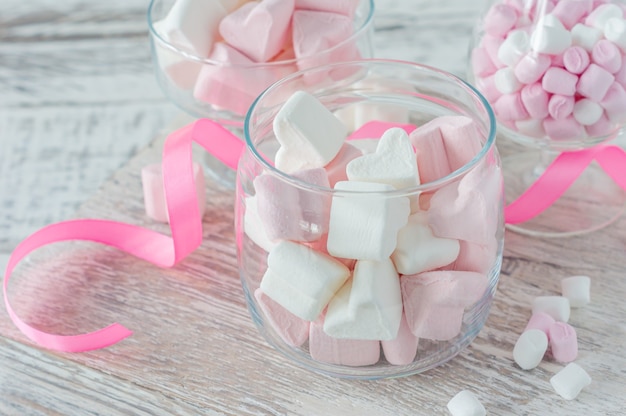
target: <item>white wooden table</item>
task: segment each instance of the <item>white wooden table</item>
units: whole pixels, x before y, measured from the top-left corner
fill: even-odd
[[[486,326],[474,343],[450,363],[421,375],[392,380],[356,381],[330,379],[301,370],[274,353],[257,333],[246,310],[236,270],[232,224],[232,192],[208,182],[211,215],[205,216],[205,239],[200,249],[175,269],[161,270],[122,254],[93,245],[60,245],[40,250],[15,276],[11,287],[31,301],[16,305],[18,312],[50,330],[69,333],[94,329],[117,320],[136,331],[132,337],[106,350],[77,354],[50,353],[33,345],[12,325],[3,307],[0,312],[0,415],[169,414],[444,415],[446,402],[460,389],[474,390],[489,412],[496,415],[626,415],[625,286],[626,219],[622,218],[611,227],[582,238],[540,240],[507,233],[504,264],[496,302]],[[65,0],[61,2],[41,0],[3,0],[0,10],[0,256],[1,266],[19,241],[43,225],[77,216],[116,219],[153,227],[143,214],[138,171],[146,163],[158,161],[164,130],[181,115],[163,96],[152,77],[145,14],[148,0]],[[476,3],[459,0],[379,0],[376,39],[377,56],[422,62],[463,76],[470,33],[481,8]],[[530,314],[530,302],[537,295],[558,294],[561,277],[583,273],[592,276],[592,305],[573,312],[571,322],[578,331],[580,350],[578,362],[589,372],[594,381],[575,401],[567,402],[555,394],[547,380],[563,366],[547,359],[534,371],[522,372],[512,361],[512,347]],[[68,293],[74,294],[74,301],[66,301]]]

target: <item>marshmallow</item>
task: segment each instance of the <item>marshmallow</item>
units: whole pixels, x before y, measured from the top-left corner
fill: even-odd
[[[587,14],[590,12],[593,7],[593,2],[590,0],[562,0],[557,2],[551,13],[561,21],[566,28],[570,29],[577,23]]]
[[[464,241],[459,241],[460,249],[456,261],[453,263],[452,270],[465,271],[470,271],[484,274],[488,274],[494,264],[498,247],[497,246],[497,242],[494,237],[489,244],[481,244]]]
[[[578,352],[578,347],[576,331],[571,325],[563,322],[554,322],[549,328],[549,335],[551,352],[554,359],[559,362],[571,362],[576,359]]]
[[[593,27],[599,30],[603,30],[608,20],[612,18],[619,18],[623,17],[622,9],[618,5],[614,4],[603,4],[595,8],[586,18],[584,23],[589,26]]]
[[[529,117],[526,107],[523,102],[521,93],[503,94],[493,105],[494,111],[498,119],[502,121],[514,121],[523,120]]]
[[[473,74],[478,77],[482,77],[492,75],[497,69],[490,57],[486,49],[482,47],[477,47],[472,50],[471,57],[471,62]]]
[[[390,259],[386,259],[382,261],[373,261],[361,260],[356,262],[352,278],[337,293],[329,303],[326,313],[323,327],[326,334],[335,338],[346,339],[371,340],[392,340],[397,337],[402,315],[402,300],[399,275]]]
[[[585,130],[581,124],[572,116],[568,116],[568,117],[558,120],[551,117],[544,119],[543,126],[546,133],[550,138],[557,140],[566,140],[579,139],[585,137]]]
[[[467,116],[440,116],[426,123],[432,125],[438,125],[440,129],[448,160],[450,167],[453,171],[457,170],[469,163],[482,149],[482,136],[475,121]]]
[[[622,124],[626,122],[626,91],[624,87],[615,81],[609,88],[600,103],[600,105],[604,110],[609,120],[615,123]]]
[[[315,168],[324,166],[334,159],[342,146],[347,134],[347,129],[328,109],[313,96],[303,91],[297,91],[285,102],[274,119],[273,128],[277,140],[281,145],[276,155],[276,167],[285,172],[290,173],[298,170]]]
[[[267,62],[281,51],[288,38],[288,32],[294,7],[294,0],[265,0],[246,3],[222,19],[219,26],[219,31],[223,39],[230,45],[235,48],[255,62]]]
[[[379,361],[380,355],[380,342],[372,340],[361,340],[339,339],[331,337],[324,332],[323,327],[323,322],[321,319],[311,323],[310,327],[308,348],[312,358],[317,361],[332,364],[350,366],[365,366],[374,364]]]
[[[332,187],[338,182],[348,180],[346,170],[346,166],[353,160],[363,155],[363,152],[352,144],[344,143],[335,158],[324,167],[327,173],[328,177],[329,186]]]
[[[574,106],[573,113],[574,118],[581,124],[587,126],[592,125],[599,120],[603,113],[603,108],[598,104],[588,99],[584,98],[577,101]]]
[[[526,326],[524,332],[532,329],[542,330],[547,336],[549,341],[549,329],[552,324],[557,321],[550,315],[544,312],[537,312],[533,313]]]
[[[267,320],[271,326],[286,344],[295,347],[300,347],[307,341],[309,334],[309,322],[301,319],[291,313],[264,294],[260,288],[253,293],[256,299]]]
[[[529,50],[529,38],[528,33],[524,30],[514,30],[509,32],[506,38],[499,48],[497,56],[500,62],[508,66],[515,66],[520,60]]]
[[[458,240],[434,237],[432,231],[428,225],[428,216],[426,212],[418,212],[408,217],[408,224],[398,232],[397,245],[391,257],[398,272],[402,274],[415,274],[445,266],[453,262],[459,256],[460,245]]]
[[[420,183],[416,157],[411,146],[408,134],[402,128],[391,128],[384,133],[380,139],[375,153],[362,156],[354,159],[346,165],[346,171],[349,181],[373,182],[387,184],[396,189],[402,189],[414,187]]]
[[[575,100],[573,96],[566,96],[555,94],[549,99],[548,107],[550,116],[558,120],[564,119],[572,114],[575,104]]]
[[[450,166],[446,152],[445,146],[441,132],[440,125],[434,120],[419,127],[410,134],[410,139],[412,144],[415,148],[418,169],[421,180],[425,183],[431,182],[444,177],[451,173],[453,170]]]
[[[376,183],[352,181],[342,181],[335,184],[335,194],[332,199],[327,248],[329,253],[333,256],[363,260],[376,260],[381,261],[389,257],[395,249],[398,231],[407,223],[410,212],[410,205],[408,197],[386,197],[378,194],[394,190],[391,185]],[[355,192],[348,195],[342,195],[340,191]],[[359,192],[366,193],[359,196]]]
[[[528,53],[521,58],[519,62],[515,65],[514,74],[519,81],[525,84],[531,84],[539,81],[551,64],[551,60],[548,55],[532,53]]]
[[[549,115],[549,111],[548,107],[549,99],[548,93],[542,87],[541,83],[536,83],[525,86],[520,93],[521,100],[530,117],[537,119],[543,119]]]
[[[381,346],[386,360],[393,365],[409,365],[415,358],[419,341],[419,338],[412,334],[409,327],[404,314],[402,314],[402,317],[398,331],[397,337],[391,340],[385,340],[381,341]]]
[[[542,330],[536,329],[530,329],[522,333],[515,344],[513,351],[513,358],[517,365],[524,370],[529,370],[537,367],[543,358],[548,348],[548,336]]]
[[[177,87],[183,90],[187,90],[192,89],[202,66],[201,63],[187,59],[178,51],[170,49],[165,43],[155,40],[154,45],[154,50],[157,64],[167,76],[170,81]],[[171,41],[164,26],[165,21],[161,20],[153,24],[154,29],[162,38],[171,43]]]
[[[584,306],[590,302],[590,278],[587,276],[572,276],[561,280],[562,295],[568,299],[571,307],[576,308]]]
[[[148,217],[156,221],[165,223],[169,223],[169,218],[162,173],[162,165],[159,163],[155,163],[146,166],[142,168],[141,173],[145,212]],[[199,164],[193,162],[193,175],[199,212],[202,217],[206,207],[206,200],[205,181],[202,168]]]
[[[592,50],[594,45],[603,37],[603,31],[580,23],[574,26],[571,31],[572,39],[572,44],[577,45],[583,48],[588,52]]]
[[[377,148],[379,139],[377,138],[362,138],[350,140],[350,144],[355,147],[363,154],[370,154],[375,153]],[[347,181],[347,174],[345,179]]]
[[[550,382],[556,392],[562,397],[567,400],[572,400],[576,398],[583,388],[591,384],[591,379],[586,371],[576,363],[569,363],[566,367],[561,370],[550,379]]]
[[[492,75],[476,79],[476,85],[479,90],[489,102],[493,102],[502,95],[495,85],[495,76],[493,75]]]
[[[566,70],[573,74],[580,74],[589,66],[590,60],[589,53],[585,49],[580,46],[572,46],[565,51],[563,55],[563,60],[564,66]]]
[[[542,17],[538,22],[536,28],[531,35],[530,42],[531,49],[539,53],[543,53],[556,55],[565,51],[572,43],[572,35],[555,16],[548,14]]]
[[[267,236],[263,222],[258,213],[257,196],[245,197],[244,229],[245,234],[257,245],[268,252],[277,244],[273,241]]]
[[[588,66],[588,68],[581,74],[576,87],[576,91],[583,96],[592,100],[592,101],[599,102],[605,95],[616,78],[609,72],[603,68],[593,63]]]
[[[567,322],[570,316],[570,304],[568,299],[562,296],[539,296],[534,299],[532,306],[532,313],[534,314],[539,312],[543,312],[548,314],[558,321]]]
[[[496,87],[501,94],[511,94],[520,90],[522,86],[522,84],[516,77],[514,73],[514,69],[510,67],[506,67],[498,70],[494,75],[494,79]]]
[[[525,120],[519,120],[515,122],[515,127],[519,132],[531,137],[540,138],[544,137],[546,133],[543,127],[543,120],[531,119]]]
[[[313,250],[305,246],[288,241],[280,241],[270,252],[268,258],[268,267],[262,279],[260,286],[264,293],[287,310],[302,319],[312,321],[316,319],[334,295],[350,276],[350,270],[344,265],[331,257]]]
[[[300,10],[310,10],[323,11],[333,13],[337,13],[351,17],[354,15],[359,4],[360,0],[295,0],[295,9]]]
[[[481,40],[480,46],[484,47],[490,59],[494,64],[497,68],[501,68],[505,66],[498,58],[498,52],[504,40],[502,37],[497,37],[491,36],[487,33]]]
[[[562,68],[556,67],[551,67],[545,73],[542,80],[542,86],[547,92],[557,94],[571,96],[575,95],[578,77],[575,75]]]
[[[626,52],[626,20],[618,18],[609,18],[604,27],[604,35],[608,40],[613,42],[620,47],[623,52]]]
[[[473,393],[468,390],[463,390],[458,393],[448,402],[447,407],[452,416],[485,416],[487,413],[484,407]]]
[[[486,33],[496,37],[504,37],[515,25],[517,21],[517,13],[513,7],[505,4],[496,4],[488,10],[483,21],[483,25]]]
[[[177,0],[172,7],[165,18],[161,22],[161,26],[167,38],[175,45],[202,58],[208,57],[215,39],[218,35],[218,29],[220,21],[226,16],[228,11],[220,0]]]
[[[613,123],[603,114],[597,122],[589,126],[586,126],[586,131],[589,137],[594,137],[607,136],[618,127]]]
[[[613,42],[605,39],[598,41],[592,50],[591,55],[593,62],[606,70],[612,74],[616,73],[622,67],[622,55],[618,47]]]
[[[444,271],[440,270],[411,275],[403,275],[400,280],[406,318],[412,333],[417,337],[436,340],[450,340],[460,333],[465,308],[475,303],[483,296],[488,284],[487,276],[479,273],[460,271]]]
[[[258,215],[264,225],[267,236],[271,240],[285,239],[295,241],[313,241],[319,239],[321,235],[327,232],[328,226],[331,197],[330,195],[300,188],[272,174],[263,174],[256,177],[253,182],[256,195]],[[327,175],[325,170],[321,168],[293,172],[292,176],[306,183],[328,188],[329,184]]]

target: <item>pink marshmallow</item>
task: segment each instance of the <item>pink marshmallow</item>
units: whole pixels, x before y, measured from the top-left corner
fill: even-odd
[[[577,92],[595,102],[600,102],[609,89],[615,78],[611,73],[596,64],[592,63],[588,67],[580,76],[576,88]]]
[[[616,82],[615,81],[609,88],[603,99],[600,102],[600,106],[604,109],[609,120],[616,123],[622,124],[626,122],[626,89]]]
[[[479,244],[461,240],[459,254],[456,260],[452,265],[452,270],[474,272],[486,274],[490,271],[494,264],[496,257],[497,247],[497,243],[494,237],[488,244]]]
[[[461,328],[464,309],[479,300],[486,290],[488,282],[486,275],[471,272],[451,271],[433,271],[414,275],[403,275],[400,280],[404,307],[407,323],[412,333],[419,338],[438,340],[450,340],[459,334]]]
[[[523,332],[525,332],[531,329],[536,329],[540,330],[546,334],[549,340],[549,330],[552,325],[556,322],[554,318],[550,315],[544,312],[539,311],[533,314],[529,320]]]
[[[267,320],[271,326],[286,344],[295,347],[300,347],[307,341],[309,334],[309,328],[310,322],[302,319],[294,315],[279,304],[264,294],[259,287],[254,293],[256,299]]]
[[[346,165],[354,159],[363,155],[363,152],[356,147],[348,143],[344,143],[335,158],[324,167],[327,173],[330,187],[333,188],[336,183],[340,181],[344,181],[348,180],[346,170]]]
[[[563,58],[563,53],[558,53],[560,54],[556,54],[551,57],[551,66],[555,67],[564,68],[565,66]]]
[[[504,37],[516,24],[518,17],[516,10],[511,6],[504,4],[496,4],[490,8],[484,18],[483,25],[486,33],[496,37]]]
[[[439,124],[449,164],[452,171],[459,169],[465,165],[477,155],[482,149],[481,135],[475,122],[471,118],[464,116],[440,116],[428,122]]]
[[[554,322],[549,328],[549,339],[552,356],[558,362],[566,363],[574,361],[578,354],[578,350],[577,335],[575,329],[570,325],[564,322]]]
[[[162,165],[159,163],[144,166],[141,171],[142,185],[144,200],[145,211],[147,216],[152,219],[159,222],[168,223],[169,218],[162,175]],[[206,206],[206,198],[205,181],[202,168],[199,164],[193,162],[193,172],[199,211],[201,216],[204,214]]]
[[[417,164],[421,182],[426,183],[434,181],[448,175],[453,171],[449,163],[440,127],[437,123],[427,123],[414,130],[410,135],[410,140],[416,151]]]
[[[271,240],[282,239],[296,241],[315,241],[328,231],[328,225],[330,212],[331,196],[301,189],[271,174],[264,174],[256,177],[253,182],[256,193],[258,214],[265,227],[266,235]],[[304,182],[328,188],[329,184],[326,172],[323,168],[315,168],[296,172],[290,175]]]
[[[520,93],[515,93],[511,94],[507,94],[503,95],[492,105],[497,118],[502,121],[514,121],[526,119],[529,115],[522,101],[522,97]]]
[[[562,0],[557,2],[552,12],[553,15],[557,17],[566,28],[570,29],[592,10],[593,4],[593,0]]]
[[[547,92],[556,94],[572,96],[575,94],[578,77],[575,75],[562,68],[556,67],[551,67],[545,73],[542,80],[542,86]]]
[[[496,86],[495,81],[495,76],[493,75],[492,75],[476,79],[476,85],[478,89],[484,96],[488,102],[493,103],[502,95]]]
[[[227,43],[247,56],[254,62],[267,62],[281,51],[288,38],[291,19],[294,8],[294,0],[265,0],[246,3],[222,19],[219,28],[220,34]]]
[[[481,44],[484,48],[493,64],[498,68],[502,68],[505,67],[505,64],[501,62],[498,56],[499,49],[504,41],[504,39],[500,37],[496,37],[488,35],[485,35],[481,40]]]
[[[497,68],[491,59],[486,49],[482,47],[476,47],[472,52],[471,56],[471,60],[472,68],[474,76],[478,77],[482,77],[494,74],[496,72]]]
[[[621,68],[614,74],[615,80],[617,82],[625,88],[626,88],[626,59],[623,59]]]
[[[579,46],[572,46],[565,51],[563,55],[563,61],[565,69],[566,69],[573,74],[581,74],[588,66],[590,62],[590,58],[588,52],[583,48]]]
[[[564,119],[572,114],[574,108],[575,100],[573,96],[566,96],[555,94],[549,99],[548,107],[550,116],[558,120]]]
[[[559,120],[549,117],[544,120],[543,125],[547,135],[551,138],[557,140],[564,140],[579,139],[585,136],[585,130],[581,124],[572,116],[569,116],[564,119]]]
[[[342,14],[352,18],[359,4],[360,0],[295,0],[295,10],[311,10]]]
[[[549,101],[549,96],[540,83],[535,83],[526,86],[521,90],[520,94],[522,102],[530,117],[537,119],[543,119],[549,115],[549,111],[548,107]]]
[[[419,338],[414,335],[409,328],[405,314],[403,313],[397,337],[393,340],[387,341],[381,341],[381,345],[386,359],[391,365],[406,365],[411,363],[415,358],[419,341]]]
[[[593,48],[591,53],[592,61],[612,74],[617,72],[622,67],[622,55],[618,47],[612,42],[604,39],[597,42]]]
[[[547,55],[542,54],[528,53],[516,64],[514,71],[516,78],[521,82],[525,84],[531,84],[539,81],[551,64],[551,58]]]
[[[591,137],[599,137],[609,135],[617,126],[608,119],[605,114],[602,114],[600,118],[593,124],[585,127],[587,134]]]
[[[319,319],[310,324],[309,339],[309,353],[314,360],[326,363],[349,366],[365,366],[374,364],[379,361],[380,355],[380,341],[364,340],[339,339],[328,336],[323,329],[323,320]]]

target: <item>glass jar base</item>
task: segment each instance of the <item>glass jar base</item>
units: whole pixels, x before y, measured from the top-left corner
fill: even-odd
[[[552,206],[537,216],[525,222],[513,225],[507,224],[509,230],[522,234],[537,237],[552,238],[576,236],[585,234],[602,229],[617,220],[626,211],[626,192],[616,184],[594,161]],[[514,201],[534,183],[546,167],[558,153],[546,151],[534,151],[515,154],[503,159],[503,172],[505,187],[505,199],[507,205]]]

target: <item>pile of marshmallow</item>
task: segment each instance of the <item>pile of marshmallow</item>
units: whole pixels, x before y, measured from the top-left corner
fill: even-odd
[[[295,71],[327,63],[357,59],[361,56],[355,42],[348,42],[340,47],[334,47],[350,38],[354,32],[353,17],[361,0],[177,0],[165,18],[155,23],[154,27],[160,36],[179,49],[198,58],[213,60],[214,64],[187,58],[184,54],[176,53],[157,43],[156,51],[160,68],[177,87],[184,90],[193,90],[194,99],[243,115],[254,99],[272,83]]]
[[[372,122],[348,136],[348,128],[316,98],[304,91],[296,91],[284,104],[274,119],[273,131],[279,146],[272,160],[276,168],[289,175],[290,179],[266,170],[253,179],[254,194],[245,196],[244,231],[256,250],[261,249],[268,261],[256,277],[242,257],[240,266],[267,324],[291,347],[304,347],[308,340],[308,352],[315,361],[350,366],[366,366],[379,362],[381,345],[387,362],[394,365],[410,364],[415,358],[419,339],[451,340],[461,333],[465,310],[490,293],[489,277],[495,263],[498,250],[497,234],[501,205],[501,173],[495,161],[487,157],[458,179],[429,192],[400,192],[443,177],[465,165],[481,151],[483,137],[474,121],[466,116],[441,116],[419,127],[404,125],[389,128],[388,123]],[[252,256],[253,249],[244,249],[243,254]]]
[[[554,140],[570,140],[607,135],[626,121],[626,31],[625,6],[603,0],[551,0],[544,2],[529,2],[518,0],[505,0],[492,5],[482,22],[484,34],[472,52],[471,67],[475,84],[491,104],[500,123],[521,134],[536,138],[548,138]],[[546,4],[545,14],[540,12],[538,4]]]

